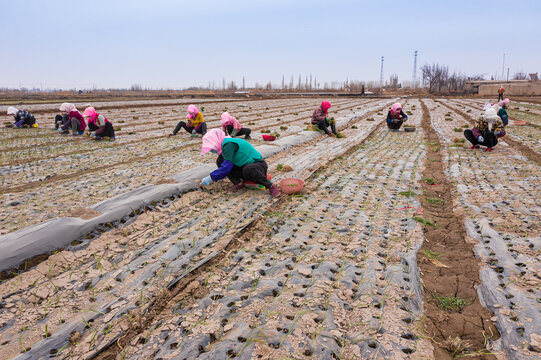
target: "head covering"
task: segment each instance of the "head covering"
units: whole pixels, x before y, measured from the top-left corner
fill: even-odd
[[[228,112],[224,112],[221,116],[221,120],[220,120],[222,125],[226,125],[230,123],[234,117],[231,116]]]
[[[87,107],[84,112],[82,116],[86,118],[89,117],[89,123],[95,123],[95,122],[97,115],[97,114],[94,107]]]
[[[503,100],[498,103],[499,106],[502,107],[507,106],[509,104],[510,100],[507,98]]]
[[[11,106],[7,108],[7,114],[10,115],[16,115],[18,111],[18,109],[14,107]]]
[[[194,118],[197,114],[198,112],[198,108],[194,105],[192,104],[187,107],[187,111],[188,113],[186,117],[188,119]]]
[[[222,153],[222,144],[224,140],[227,136],[222,130],[218,129],[211,129],[203,136],[202,141],[202,148],[201,155],[203,155],[211,150],[216,150],[219,155],[223,154]]]
[[[327,116],[327,112],[330,107],[331,109],[331,103],[328,101],[322,101],[321,106],[322,109],[325,113]]]
[[[391,114],[393,115],[398,114],[400,113],[402,109],[401,104],[397,102],[398,103],[393,104],[391,108]]]
[[[78,111],[74,104],[70,103],[64,103],[60,106],[60,110],[65,112],[68,113],[72,112],[73,111]]]

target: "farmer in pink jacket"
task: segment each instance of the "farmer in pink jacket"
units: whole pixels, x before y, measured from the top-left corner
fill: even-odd
[[[202,114],[195,105],[190,104],[187,109],[186,122],[182,121],[179,122],[172,133],[168,136],[174,136],[183,128],[189,133],[193,136],[197,136],[196,134],[198,133],[202,135],[205,135],[207,131],[207,126],[205,122]]]
[[[96,112],[94,107],[87,107],[83,114],[84,118],[87,120],[90,133],[92,137],[96,140],[101,140],[105,137],[109,137],[113,141],[115,138],[114,129],[110,121],[103,115]]]
[[[240,136],[244,135],[246,140],[252,139],[250,138],[251,129],[247,128],[243,128],[238,120],[227,112],[224,112],[221,116],[221,121],[222,129],[225,133],[230,135],[232,137]]]

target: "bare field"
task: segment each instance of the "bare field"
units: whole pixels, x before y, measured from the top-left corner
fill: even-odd
[[[511,104],[511,120],[525,120],[529,125],[512,124],[492,153],[469,149],[461,132],[479,115],[483,99],[332,99],[332,113],[344,138],[332,138],[307,129],[313,109],[322,101],[313,97],[264,100],[192,100],[202,111],[209,128],[218,128],[220,113],[227,111],[253,130],[251,143],[264,153],[274,182],[287,177],[303,178],[307,184],[301,194],[271,199],[266,191],[246,190],[233,194],[226,192],[227,179],[200,191],[193,186],[146,202],[119,220],[88,224],[103,215],[98,205],[144,189],[164,189],[178,181],[178,174],[198,174],[215,160],[211,155],[199,156],[201,140],[182,131],[174,137],[166,136],[185,115],[186,103],[162,100],[92,104],[118,128],[116,142],[95,142],[86,137],[58,136],[53,127],[56,104],[39,104],[38,129],[0,129],[0,171],[1,181],[0,246],[5,239],[28,239],[27,229],[40,233],[41,222],[65,221],[82,226],[68,244],[6,270],[0,285],[0,354],[3,359],[73,358],[80,359],[430,359],[434,358],[533,359],[541,357],[541,200],[540,143],[541,106],[527,103]],[[391,104],[400,100],[416,132],[390,132],[383,121]],[[281,135],[271,144],[260,139],[266,129]],[[279,172],[278,164],[291,166],[292,172]]]

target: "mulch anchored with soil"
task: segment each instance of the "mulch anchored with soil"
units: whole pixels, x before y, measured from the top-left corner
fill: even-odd
[[[425,196],[422,201],[425,218],[430,219],[436,226],[424,226],[425,241],[418,257],[418,263],[421,270],[424,292],[425,314],[427,318],[425,323],[427,335],[431,337],[435,346],[434,355],[436,359],[450,359],[457,355],[474,356],[478,359],[496,359],[486,348],[488,339],[498,339],[499,334],[491,320],[491,313],[480,304],[476,288],[479,283],[479,261],[474,254],[473,245],[465,241],[466,234],[463,217],[453,212],[453,192],[444,172],[444,165],[439,146],[428,146],[424,178],[433,178],[436,186],[425,186]],[[441,146],[438,135],[431,125],[429,111],[425,104],[421,102],[423,112],[422,125],[428,143]],[[457,306],[447,306],[443,303],[444,298],[453,301]],[[439,199],[442,201],[427,201],[427,199]]]

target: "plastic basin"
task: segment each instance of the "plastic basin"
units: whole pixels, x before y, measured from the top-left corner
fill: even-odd
[[[282,179],[280,182],[281,191],[286,194],[292,194],[300,192],[303,188],[304,184],[305,184],[303,180],[294,178],[285,178],[287,179]]]
[[[263,140],[268,141],[273,141],[277,138],[273,135],[262,135]]]

